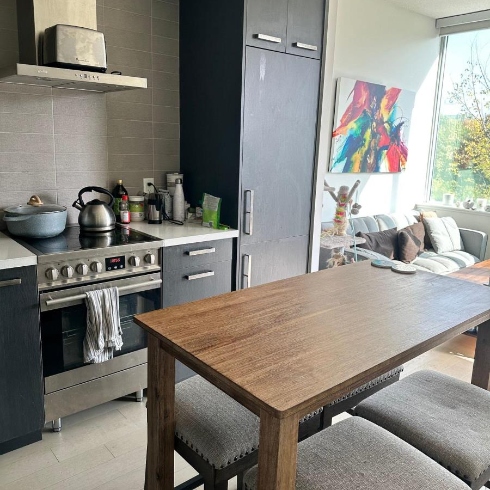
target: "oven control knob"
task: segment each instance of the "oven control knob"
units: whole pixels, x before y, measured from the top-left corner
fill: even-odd
[[[64,277],[68,278],[72,278],[74,273],[74,271],[73,267],[69,266],[65,266],[61,269],[61,273]]]
[[[151,264],[149,265],[154,265],[155,263],[155,255],[150,253],[150,254],[145,255],[144,259],[146,263]]]
[[[129,262],[131,266],[135,267],[139,267],[140,263],[140,258],[137,256],[132,256],[129,258]]]
[[[81,263],[76,266],[76,272],[82,276],[87,275],[88,271],[88,266],[85,264]]]
[[[50,281],[55,281],[58,279],[59,275],[59,271],[55,268],[50,268],[46,270],[45,275]]]
[[[92,272],[101,273],[102,271],[102,265],[99,261],[95,261],[91,263],[90,268]]]

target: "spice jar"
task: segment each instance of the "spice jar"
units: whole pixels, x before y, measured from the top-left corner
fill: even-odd
[[[131,222],[144,221],[144,196],[129,196],[129,207]]]

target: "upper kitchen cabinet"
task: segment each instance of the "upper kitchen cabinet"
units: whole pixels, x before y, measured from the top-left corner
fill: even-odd
[[[323,28],[325,13],[325,0],[246,0],[246,45],[313,58],[320,59],[322,50]]]
[[[318,59],[320,59],[322,51],[323,35],[325,15],[325,0],[289,0],[288,11],[287,38],[286,52],[292,54]]]
[[[276,51],[285,52],[286,48],[287,27],[288,17],[288,0],[248,0],[246,3],[246,44],[250,46],[254,46]]]

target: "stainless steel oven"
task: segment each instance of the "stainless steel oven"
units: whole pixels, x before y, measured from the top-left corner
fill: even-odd
[[[78,227],[67,227],[63,233],[53,238],[41,239],[17,239],[38,256],[37,270],[40,307],[40,318],[45,396],[45,422],[52,421],[54,430],[60,430],[62,417],[135,392],[136,398],[142,400],[142,391],[147,385],[147,344],[145,332],[133,322],[134,315],[158,309],[162,307],[161,240],[125,227],[119,227],[108,233],[87,235],[82,233]],[[85,364],[83,357],[83,343],[86,331],[87,316],[85,302],[86,292],[107,287],[117,287],[119,296],[119,310],[121,321],[123,346],[121,351],[116,351],[113,359],[97,364]]]
[[[146,334],[133,320],[134,315],[158,309],[161,304],[161,273],[157,272],[108,281],[49,291],[40,295],[40,318],[45,388],[45,421],[55,421],[54,428],[59,430],[62,417],[133,392],[140,393],[146,386],[147,339]],[[85,302],[85,292],[109,287],[117,287],[119,294],[119,310],[121,321],[123,343],[122,350],[114,352],[114,358],[101,364],[85,364],[83,356],[83,342],[85,337],[87,318]]]

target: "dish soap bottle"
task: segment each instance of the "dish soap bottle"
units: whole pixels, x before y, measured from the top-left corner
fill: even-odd
[[[120,204],[122,200],[122,196],[128,196],[128,192],[123,185],[123,181],[118,179],[117,183],[112,192],[114,199],[113,210],[115,214],[117,222],[121,222],[120,209]]]
[[[119,204],[120,216],[120,221],[122,224],[126,224],[130,223],[130,213],[129,208],[128,197],[127,195],[123,195]]]
[[[175,189],[173,197],[173,204],[172,209],[173,215],[173,219],[177,221],[184,221],[185,217],[185,200],[184,196],[182,183],[182,179],[178,178],[175,181]]]

